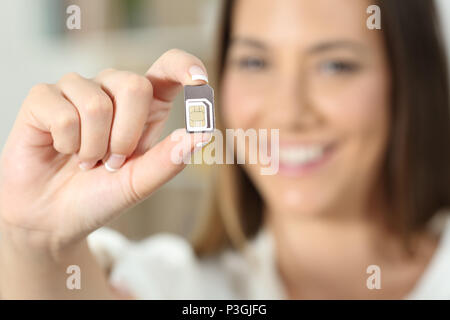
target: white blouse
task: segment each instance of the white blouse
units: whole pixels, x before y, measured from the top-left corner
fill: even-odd
[[[286,299],[283,286],[275,267],[273,239],[267,230],[263,230],[252,240],[243,252],[228,250],[214,257],[198,259],[189,243],[182,237],[170,234],[159,234],[138,242],[132,242],[116,231],[104,227],[92,233],[88,238],[89,246],[104,268],[111,268],[110,281],[112,285],[125,289],[138,299]],[[437,215],[429,226],[433,231],[440,233],[440,243],[431,261],[407,299],[450,299],[450,214],[446,213]]]

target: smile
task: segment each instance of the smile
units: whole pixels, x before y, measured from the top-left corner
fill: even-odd
[[[283,146],[280,147],[279,155],[280,165],[280,173],[284,175],[295,176],[306,174],[311,172],[319,168],[326,163],[335,149],[335,143],[329,143],[327,144],[295,145]]]

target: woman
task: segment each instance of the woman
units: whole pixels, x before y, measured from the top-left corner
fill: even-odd
[[[226,2],[221,44],[218,123],[223,128],[280,129],[280,167],[276,176],[259,175],[260,165],[219,166],[212,209],[195,238],[193,246],[172,235],[155,236],[137,245],[104,228],[86,236],[146,197],[183,168],[169,160],[175,143],[169,136],[155,145],[172,101],[183,85],[201,85],[207,70],[197,58],[178,50],[170,50],[151,66],[145,77],[112,69],[101,72],[95,79],[86,79],[76,74],[65,75],[57,84],[35,86],[26,99],[2,154],[1,199],[1,294],[7,298],[275,298],[450,298],[450,278],[444,273],[450,266],[450,227],[447,210],[450,205],[450,120],[445,60],[432,1],[376,1],[381,10],[382,30],[371,30],[366,27],[368,1],[298,0],[239,0]],[[82,270],[82,290],[67,290],[67,266],[77,264]],[[367,270],[381,270],[381,287],[371,288]],[[210,139],[206,134],[193,140],[188,150]]]

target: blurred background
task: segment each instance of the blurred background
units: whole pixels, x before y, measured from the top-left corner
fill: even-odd
[[[124,69],[143,74],[160,55],[170,48],[180,48],[200,57],[208,68],[210,75],[214,75],[215,34],[222,1],[218,0],[76,0],[3,0],[0,10],[0,33],[1,39],[0,62],[1,66],[0,89],[1,112],[0,121],[0,147],[4,144],[23,100],[32,86],[41,82],[55,82],[66,73],[74,71],[85,77],[93,77],[100,71],[109,67]],[[203,207],[210,172],[202,166],[189,166],[188,168],[145,201],[109,225],[132,239],[137,240],[156,232],[169,231],[186,236],[192,228],[196,217]],[[164,137],[173,130],[184,126],[181,94],[176,101],[163,134]],[[450,53],[450,0],[438,0],[447,48]],[[81,8],[81,30],[70,30],[66,27],[67,7],[74,4]]]

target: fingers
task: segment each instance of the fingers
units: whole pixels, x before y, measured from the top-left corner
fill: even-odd
[[[48,142],[52,142],[55,150],[63,154],[70,154],[75,153],[79,150],[80,144],[80,133],[79,116],[74,106],[63,96],[61,91],[54,85],[40,84],[31,89],[30,93],[25,102],[26,110],[30,117],[28,119],[34,127],[44,132],[50,132],[52,139]],[[38,143],[38,141],[32,141]]]
[[[147,78],[125,71],[107,70],[103,72],[95,79],[109,95],[113,98],[115,111],[111,130],[109,151],[104,166],[110,171],[117,171],[139,146],[139,153],[145,153],[158,139],[171,107],[171,103],[183,85],[207,83],[206,68],[198,58],[181,50],[173,49],[162,55],[150,68],[146,74]]]
[[[87,169],[91,168],[100,160],[104,157],[108,149],[108,145],[113,114],[113,104],[110,98],[102,89],[99,85],[74,73],[72,73],[63,77],[58,83],[58,85],[65,96],[70,100],[77,110],[80,118],[80,126],[81,142],[78,154],[80,159],[82,168]]]
[[[177,174],[185,167],[185,160],[193,152],[200,147],[202,143],[210,141],[211,137],[211,133],[204,133],[188,134],[184,128],[175,130],[172,134],[157,144],[143,155],[135,160],[131,163],[128,171],[123,172],[124,175],[131,174],[131,177],[126,176],[124,180],[130,182],[129,188],[133,202],[137,202],[145,198],[158,188]]]
[[[151,110],[150,108],[153,98],[153,89],[151,83],[147,78],[125,71],[116,71],[110,69],[99,74],[95,79],[114,100],[114,116],[111,129],[109,147],[109,151],[105,163],[105,167],[110,171],[114,171],[118,170],[129,156],[133,153],[137,146],[143,131]]]
[[[147,151],[153,147],[158,140],[171,107],[171,103],[183,85],[199,85],[207,82],[207,74],[203,63],[196,57],[183,51],[174,49],[164,53],[150,68],[144,77],[125,71],[107,70],[101,73],[93,80],[86,79],[75,73],[71,73],[65,76],[55,85],[40,85],[33,89],[28,98],[32,116],[30,118],[36,128],[52,134],[50,135],[41,135],[47,144],[52,143],[56,151],[66,154],[78,153],[81,168],[86,170],[94,167],[99,160],[104,160],[106,169],[113,171],[119,169],[127,159],[133,156],[147,155]]]
[[[208,78],[205,66],[198,58],[184,51],[177,49],[172,49],[163,54],[149,69],[146,74],[147,78],[152,82],[154,93],[154,97],[162,101],[171,102],[184,85],[199,85],[208,82]]]

